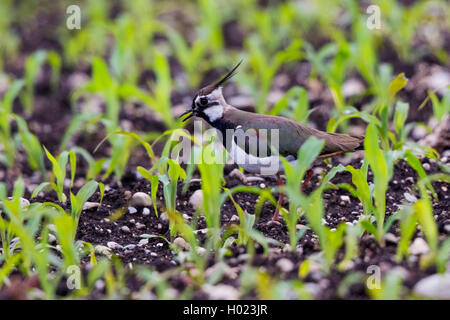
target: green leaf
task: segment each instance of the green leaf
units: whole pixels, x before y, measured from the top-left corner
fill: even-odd
[[[70,188],[72,188],[74,181],[76,170],[76,154],[72,151],[70,151],[69,154],[71,170],[71,175]]]
[[[74,197],[75,201],[75,204],[71,203],[72,205],[72,217],[78,219],[80,213],[81,213],[84,203],[93,195],[96,190],[98,186],[98,182],[92,180],[88,182],[78,191],[78,192],[76,196]],[[71,202],[72,200],[73,198],[71,193]]]
[[[48,182],[42,182],[41,184],[36,187],[33,191],[32,196],[31,194],[31,198],[35,198],[38,194],[40,192],[44,189],[50,185],[50,183]]]
[[[406,78],[404,73],[399,73],[392,81],[389,85],[388,90],[388,99],[389,103],[395,96],[399,91],[405,87],[408,81],[408,79]]]
[[[417,157],[412,154],[411,150],[407,150],[405,153],[405,156],[409,165],[417,172],[419,176],[423,179],[427,177],[427,175],[420,161]],[[435,199],[439,199],[430,181],[426,181],[426,185],[429,190],[430,190],[432,194]]]
[[[377,239],[377,230],[375,226],[367,220],[362,220],[361,222],[361,226],[362,226],[364,230],[375,236]]]
[[[158,175],[154,175],[144,168],[138,165],[137,170],[145,179],[147,179],[151,184],[151,197],[155,213],[158,216],[156,201],[157,192],[159,183],[159,179]]]
[[[100,192],[100,203],[101,205],[103,200],[105,189],[105,185],[101,182],[99,182],[98,185]]]

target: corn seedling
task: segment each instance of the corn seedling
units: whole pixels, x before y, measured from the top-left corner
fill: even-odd
[[[25,89],[22,95],[22,99],[25,111],[29,114],[34,110],[34,88],[38,73],[44,63],[48,62],[52,70],[51,81],[52,88],[55,89],[59,83],[59,79],[61,71],[61,58],[56,52],[50,51],[39,50],[34,53],[28,57],[25,62],[25,74],[24,78],[25,84]]]
[[[57,193],[58,200],[64,203],[66,202],[67,198],[64,192],[64,181],[66,177],[66,167],[68,160],[70,152],[64,151],[56,158],[44,147],[45,152],[52,165],[53,176],[56,182],[44,182],[35,188],[32,194],[32,198],[38,196],[36,195],[45,188],[50,187]],[[73,159],[73,157],[70,158]]]
[[[250,86],[252,94],[255,100],[255,108],[257,113],[266,113],[268,110],[268,104],[267,99],[273,79],[281,66],[292,61],[299,60],[302,56],[301,48],[303,43],[299,40],[294,41],[284,50],[277,52],[273,58],[270,58],[264,54],[264,51],[261,47],[261,39],[253,37],[246,42],[249,52],[248,62],[252,70],[254,77],[253,79],[247,79],[245,82]]]
[[[10,117],[12,113],[13,103],[16,98],[19,94],[22,89],[24,84],[23,80],[15,80],[10,86],[4,95],[3,99],[0,102],[0,144],[2,145],[3,151],[0,155],[0,162],[4,163],[6,166],[10,167],[13,165],[15,157],[16,149],[12,135],[10,121]]]

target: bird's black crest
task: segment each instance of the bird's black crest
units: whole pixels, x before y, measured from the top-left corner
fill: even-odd
[[[235,72],[237,69],[241,64],[243,60],[241,60],[238,64],[221,79],[217,82],[213,84],[211,84],[199,90],[198,95],[207,95],[209,94],[227,81],[233,76],[237,73]]]

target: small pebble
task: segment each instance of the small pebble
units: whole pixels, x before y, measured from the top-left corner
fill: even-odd
[[[395,244],[399,242],[399,238],[397,237],[393,234],[389,232],[384,235],[384,238],[386,242],[395,243]]]
[[[416,197],[413,195],[407,192],[406,192],[403,194],[406,200],[411,203],[414,203],[418,201],[417,197]]]
[[[164,212],[159,215],[159,219],[163,221],[169,221],[168,214],[165,212]]]
[[[115,242],[111,241],[109,242],[107,242],[107,247],[111,249],[121,249],[124,247]]]
[[[134,244],[129,244],[123,247],[123,248],[127,250],[132,250],[136,248],[136,245]]]
[[[261,189],[265,189],[266,187],[267,186],[263,183],[262,182],[259,186]]]
[[[197,251],[198,255],[203,256],[207,253],[207,250],[205,248],[201,247],[197,247]]]
[[[142,211],[142,215],[146,216],[150,215],[150,209],[146,207],[144,207]]]
[[[229,222],[233,223],[238,222],[239,222],[239,217],[236,215],[234,215],[230,218]]]
[[[294,268],[294,263],[290,260],[286,258],[281,258],[283,259],[278,260],[276,264],[277,267],[283,272],[287,273],[291,272]]]
[[[130,204],[130,205],[140,207],[152,206],[152,201],[150,195],[146,193],[142,192],[137,192],[131,197]]]
[[[189,200],[189,204],[196,210],[202,206],[203,200],[203,194],[201,189],[198,189],[192,194]]]
[[[97,254],[106,255],[104,256],[110,257],[111,255],[111,253],[110,248],[102,245],[96,245],[94,249]]]
[[[422,279],[415,285],[413,289],[414,293],[422,297],[429,299],[450,299],[450,276],[449,272],[444,274],[435,274]]]
[[[56,243],[57,239],[56,236],[50,233],[48,235],[48,240],[50,244],[52,244]]]
[[[83,206],[83,210],[87,210],[96,208],[100,207],[100,203],[96,202],[91,202],[87,201],[89,202],[85,202]]]
[[[205,284],[202,288],[204,292],[208,294],[210,299],[215,300],[237,300],[239,297],[239,293],[237,289],[230,285],[220,284],[213,286],[209,284]]]
[[[130,230],[128,226],[123,226],[122,225],[121,230],[126,233],[130,233]]]
[[[134,207],[128,207],[128,212],[131,214],[135,214],[137,211],[138,210]]]
[[[131,197],[132,195],[131,191],[127,190],[124,192],[124,199],[128,201]]]
[[[145,239],[141,239],[138,244],[138,246],[143,246],[148,244],[149,240],[148,238],[143,238]]]
[[[431,170],[430,164],[428,163],[423,163],[423,165],[422,165],[424,169],[424,170],[429,171]]]
[[[424,239],[420,238],[416,238],[411,245],[409,249],[409,253],[413,255],[419,255],[428,253],[430,249],[428,245]]]
[[[190,248],[189,244],[182,238],[180,237],[178,237],[174,239],[173,244],[183,250],[188,251]]]
[[[144,229],[146,227],[145,224],[139,223],[140,222],[136,223],[136,228],[139,230]]]
[[[340,197],[341,201],[349,203],[351,202],[350,199],[351,198],[347,195],[341,195]]]
[[[202,229],[199,229],[194,231],[195,234],[206,234],[208,231],[208,229],[206,228]]]

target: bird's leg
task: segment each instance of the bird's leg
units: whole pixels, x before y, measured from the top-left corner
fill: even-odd
[[[277,175],[277,180],[279,187],[279,196],[277,204],[276,210],[272,219],[272,221],[278,221],[278,217],[279,217],[280,210],[283,200],[283,194],[281,190],[282,185],[283,187],[283,182],[281,178],[278,176]]]
[[[308,169],[306,173],[306,177],[305,177],[304,181],[301,186],[301,191],[303,192],[306,188],[310,181],[313,176],[314,172],[312,169]]]

